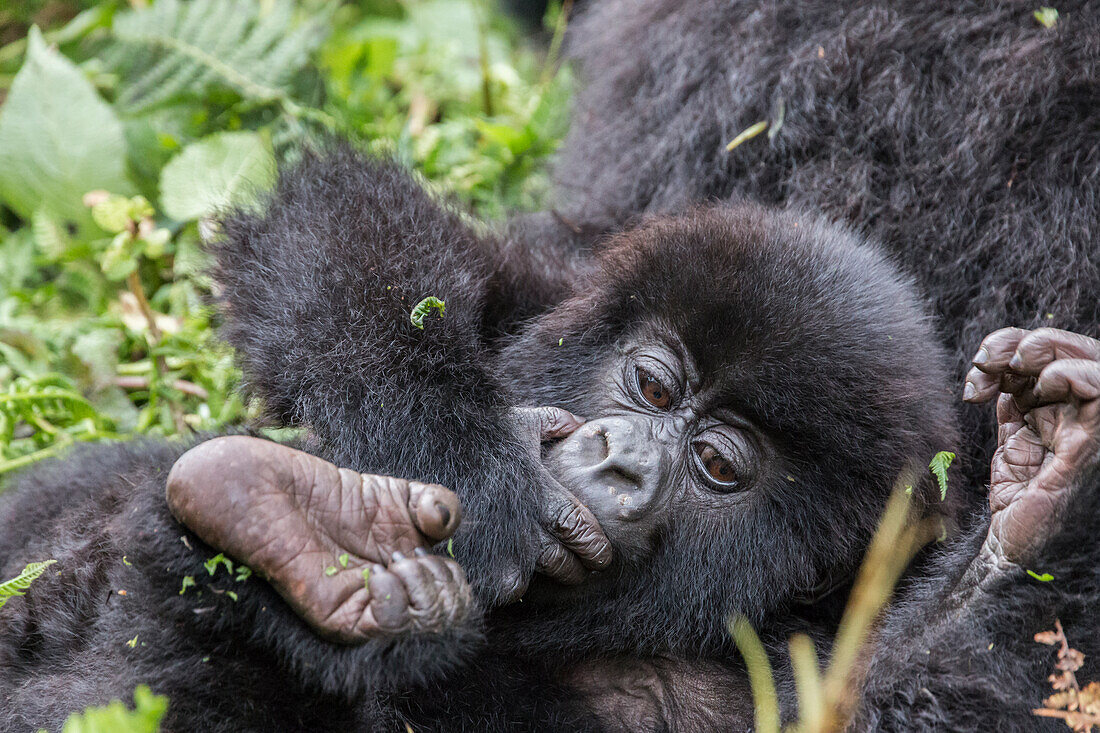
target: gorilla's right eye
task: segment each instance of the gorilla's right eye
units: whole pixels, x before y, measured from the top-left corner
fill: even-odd
[[[639,393],[648,404],[659,409],[667,409],[671,403],[671,392],[660,381],[649,372],[640,367],[635,367],[637,385]]]

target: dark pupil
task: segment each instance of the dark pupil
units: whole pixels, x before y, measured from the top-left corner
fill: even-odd
[[[658,407],[664,407],[667,403],[667,397],[663,386],[654,378],[649,373],[639,370],[639,380],[641,384],[643,394],[647,401]]]
[[[703,446],[700,452],[700,456],[707,471],[713,478],[723,482],[729,482],[733,480],[734,476],[732,466],[729,461],[725,459],[711,446]]]

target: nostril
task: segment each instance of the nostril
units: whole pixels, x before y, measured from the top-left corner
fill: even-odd
[[[601,460],[606,459],[610,453],[610,447],[606,430],[602,427],[598,426],[593,426],[591,436],[600,441],[601,449]]]
[[[642,487],[642,476],[638,473],[625,466],[616,465],[610,466],[606,469],[607,474],[617,483],[627,488],[635,490]]]

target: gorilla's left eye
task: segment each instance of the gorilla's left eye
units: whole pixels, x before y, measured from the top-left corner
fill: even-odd
[[[697,464],[709,482],[721,490],[728,491],[738,488],[743,477],[743,471],[738,471],[739,456],[728,457],[717,447],[708,442],[700,440],[693,443],[692,447],[695,453]]]
[[[666,387],[655,377],[651,373],[640,367],[635,367],[638,390],[645,401],[652,406],[659,409],[667,409],[671,403],[672,397],[670,390]]]

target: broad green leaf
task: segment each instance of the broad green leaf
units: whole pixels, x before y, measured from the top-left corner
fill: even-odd
[[[254,196],[272,187],[276,173],[274,156],[270,142],[259,134],[250,132],[224,132],[203,139],[188,146],[168,163],[162,172],[160,182],[162,207],[166,214],[179,221],[195,220],[231,206],[247,205],[254,200]]]
[[[28,221],[41,208],[68,221],[86,223],[90,217],[82,202],[82,195],[91,189],[106,189],[121,193],[131,193],[132,187],[125,174],[126,152],[122,126],[116,116],[74,64],[46,45],[36,26],[30,32],[26,61],[14,79],[7,99],[0,111],[0,200]]]

